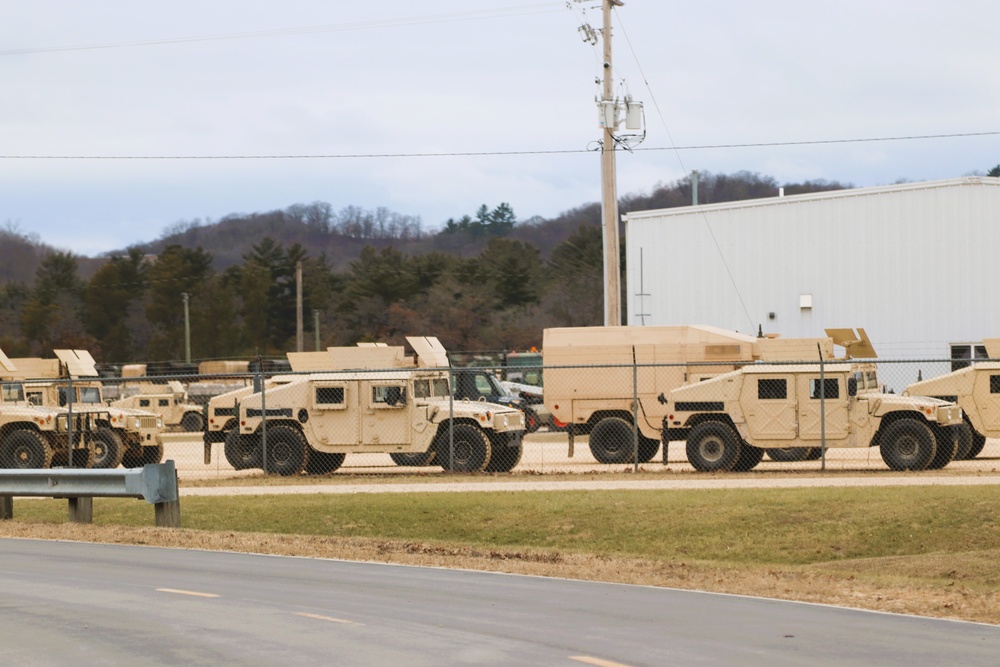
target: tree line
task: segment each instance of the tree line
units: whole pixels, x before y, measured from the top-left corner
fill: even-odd
[[[318,316],[320,346],[349,345],[362,340],[401,344],[405,335],[436,335],[449,350],[512,350],[540,346],[542,328],[553,326],[589,326],[603,323],[603,257],[599,205],[586,205],[549,220],[533,219],[519,222],[508,203],[447,221],[437,233],[425,232],[418,218],[348,207],[336,214],[328,204],[318,203],[206,225],[198,221],[171,226],[157,242],[116,252],[98,262],[44,246],[32,280],[0,277],[0,347],[10,356],[49,356],[57,348],[89,349],[103,364],[184,359],[185,297],[194,359],[247,358],[256,355],[282,355],[296,346],[296,267],[302,263],[305,348],[312,350]],[[747,172],[726,175],[701,174],[698,195],[701,203],[774,196],[779,186],[773,178]],[[689,205],[692,183],[685,178],[621,200],[621,212]],[[263,232],[240,256],[232,256],[234,234],[255,224]],[[787,194],[849,188],[833,181],[783,185]],[[349,262],[342,255],[332,262],[329,252],[360,241]],[[313,236],[283,235],[283,230],[304,228]],[[23,245],[29,240],[9,229],[4,233]],[[83,263],[88,277],[80,277]]]

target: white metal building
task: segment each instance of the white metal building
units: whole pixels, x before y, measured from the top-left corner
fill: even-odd
[[[1000,178],[969,177],[956,179],[631,213],[625,216],[627,245],[627,323],[634,325],[706,324],[753,334],[762,325],[763,331],[794,337],[821,336],[826,327],[864,327],[881,358],[969,358],[984,337],[1000,337]]]

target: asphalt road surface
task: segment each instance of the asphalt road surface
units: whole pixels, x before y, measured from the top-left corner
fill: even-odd
[[[7,665],[318,665],[410,666],[475,665],[594,665],[601,667],[687,665],[866,665],[997,665],[1000,654],[1000,627],[787,602],[633,586],[379,564],[125,546],[7,539],[0,541],[0,663]]]

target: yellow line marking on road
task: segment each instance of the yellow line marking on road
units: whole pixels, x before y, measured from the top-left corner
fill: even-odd
[[[625,664],[601,659],[588,656],[570,656],[570,659],[576,661],[598,667],[631,667]]]
[[[353,624],[364,625],[354,621],[342,619],[310,613],[302,612],[296,612],[296,615],[308,618],[346,624]]]
[[[193,591],[165,588],[159,588],[155,591],[161,592],[192,596],[210,598],[217,598],[221,595],[216,594]]]

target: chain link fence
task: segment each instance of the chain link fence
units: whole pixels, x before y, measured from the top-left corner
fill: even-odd
[[[428,368],[412,367],[343,371],[97,379],[4,381],[0,423],[0,467],[133,467],[172,458],[184,480],[265,476],[439,474],[443,472],[503,474],[588,473],[636,471],[688,473],[865,471],[994,470],[1000,433],[1000,362],[983,361],[952,374],[952,360],[828,361],[724,364],[647,364],[584,366],[519,366],[515,375],[503,366]]]

